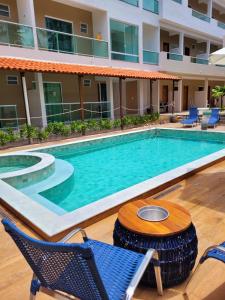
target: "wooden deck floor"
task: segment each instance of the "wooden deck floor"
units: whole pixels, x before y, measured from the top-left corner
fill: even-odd
[[[181,182],[177,189],[163,197],[169,200],[178,203],[190,210],[195,225],[196,225],[199,242],[199,253],[201,254],[205,248],[212,244],[220,243],[225,240],[225,162],[222,162],[201,172],[196,175]],[[31,276],[31,272],[29,268],[12,241],[4,231],[2,225],[0,225],[0,300],[24,300],[28,299],[29,287]],[[223,264],[213,261],[208,261],[203,266],[199,275],[194,282],[190,289],[189,299],[220,300],[225,299],[225,269]],[[115,214],[87,228],[88,235],[92,238],[107,242],[112,244],[112,235],[114,223],[116,218]],[[134,299],[159,299],[178,300],[183,299],[182,292],[183,285],[166,290],[163,297],[158,297],[155,290],[139,287]],[[18,220],[16,220],[18,226],[30,234],[34,234]],[[52,299],[47,296],[40,294],[36,299],[45,300]]]

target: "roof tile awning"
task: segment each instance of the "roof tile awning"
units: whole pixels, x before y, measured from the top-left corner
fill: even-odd
[[[179,77],[172,75],[160,72],[147,71],[130,69],[124,69],[108,67],[104,67],[81,65],[63,63],[32,60],[12,58],[6,57],[0,57],[0,69],[7,70],[17,71],[22,72],[31,72],[52,73],[69,74],[90,75],[110,77],[137,78],[135,79],[148,79],[171,80],[179,80]]]

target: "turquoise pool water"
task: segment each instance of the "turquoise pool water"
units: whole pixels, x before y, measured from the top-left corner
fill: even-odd
[[[65,160],[74,166],[75,171],[73,184],[70,194],[66,193],[67,187],[64,187],[60,196],[53,189],[40,194],[45,197],[65,210],[69,212],[136,184],[188,163],[225,148],[225,135],[194,134],[172,131],[157,130],[107,139],[52,148],[42,151],[52,154],[57,158]]]

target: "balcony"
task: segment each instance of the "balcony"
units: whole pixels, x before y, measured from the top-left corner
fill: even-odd
[[[182,4],[182,0],[171,0],[179,4]]]
[[[44,50],[62,53],[84,55],[104,58],[108,58],[108,42],[103,40],[97,40],[97,39],[80,36],[64,33],[46,29],[41,28],[37,28],[38,46],[40,50]]]
[[[191,63],[201,64],[208,65],[209,64],[209,60],[207,59],[200,58],[196,57],[191,57]]]
[[[211,21],[210,17],[202,13],[195,10],[192,10],[192,16],[196,17],[197,18],[206,22],[210,23],[210,19]]]
[[[52,103],[46,104],[46,108],[47,118],[48,122],[67,122],[69,123],[76,120],[80,120],[80,103],[76,102],[72,103]],[[104,102],[84,102],[84,115],[85,119],[92,119],[109,118],[110,116],[110,104],[109,100]]]
[[[169,53],[171,52],[167,53],[167,58],[168,60],[183,61],[183,55],[175,53]]]
[[[159,14],[159,4],[158,0],[143,0],[143,9],[151,12],[157,14]]]
[[[27,48],[34,48],[34,42],[33,31],[32,27],[26,25],[18,24],[19,23],[6,22],[1,20],[0,23],[0,44],[5,45],[18,47]]]
[[[121,1],[131,5],[136,6],[138,7],[139,5],[139,0],[119,0]]]
[[[145,64],[158,65],[159,63],[159,54],[160,53],[147,50],[143,50],[143,63]]]

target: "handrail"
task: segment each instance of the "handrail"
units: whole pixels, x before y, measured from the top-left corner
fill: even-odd
[[[111,51],[111,53],[113,53],[122,55],[126,55],[135,57],[139,57],[139,54],[132,54],[128,53],[120,52]]]
[[[83,38],[85,39],[94,40],[100,42],[104,42],[108,43],[109,42],[103,39],[99,39],[88,37],[85,36],[72,34],[59,31],[45,28],[37,27],[35,28],[41,30],[42,30],[55,33],[61,34],[73,37]]]
[[[0,24],[2,22],[3,23],[16,25],[28,27],[33,29],[33,27],[32,26],[20,23],[12,22],[13,21],[0,20]]]

